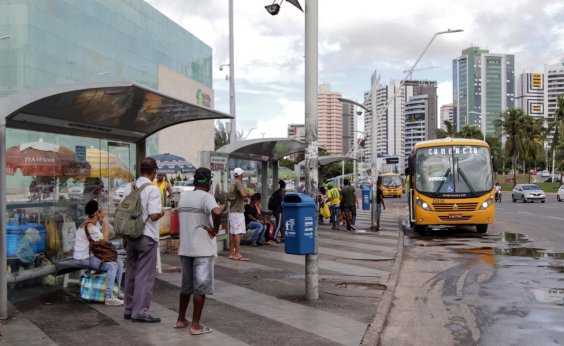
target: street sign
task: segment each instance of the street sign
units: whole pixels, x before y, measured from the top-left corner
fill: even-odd
[[[83,163],[81,162],[86,162],[86,146],[75,145],[75,158],[76,162],[78,162]]]
[[[398,164],[399,162],[399,158],[397,157],[390,157],[385,159],[386,160],[386,164]]]

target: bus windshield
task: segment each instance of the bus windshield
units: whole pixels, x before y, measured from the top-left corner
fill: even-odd
[[[402,181],[399,175],[392,175],[390,176],[383,176],[382,185],[388,188],[396,188],[402,185]]]
[[[421,148],[416,151],[416,156],[415,160],[416,168],[416,173],[415,186],[418,191],[430,193],[435,195],[450,194],[465,194],[475,195],[479,192],[483,192],[490,191],[493,187],[493,180],[489,148],[480,146],[438,146]]]

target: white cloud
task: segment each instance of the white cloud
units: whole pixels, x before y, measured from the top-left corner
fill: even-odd
[[[256,125],[257,129],[250,134],[249,138],[261,138],[263,133],[265,134],[265,138],[272,137],[287,137],[287,132],[288,124],[296,123],[297,124],[304,124],[305,110],[305,105],[303,101],[291,101],[281,97],[278,102],[282,107],[282,113],[266,119],[259,119]]]

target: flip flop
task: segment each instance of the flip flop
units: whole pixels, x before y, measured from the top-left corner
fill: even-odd
[[[200,325],[202,326],[202,328],[195,331],[189,331],[189,334],[192,335],[199,335],[208,333],[212,332],[212,329],[204,325]]]
[[[249,261],[250,259],[245,257],[241,257],[239,258],[234,258],[235,260],[244,261]]]
[[[187,319],[184,321],[182,326],[178,326],[178,324],[175,324],[174,327],[176,329],[183,329],[189,326],[192,322],[190,319]]]

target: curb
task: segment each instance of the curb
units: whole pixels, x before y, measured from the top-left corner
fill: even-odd
[[[398,279],[403,255],[404,239],[404,230],[400,220],[398,220],[399,226],[398,249],[393,267],[391,269],[389,278],[386,284],[386,290],[382,296],[382,297],[373,320],[368,326],[360,345],[378,345],[379,339],[393,302],[394,294]]]

